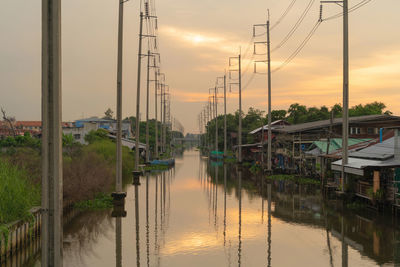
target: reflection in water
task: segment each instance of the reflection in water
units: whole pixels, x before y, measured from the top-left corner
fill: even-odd
[[[140,267],[140,242],[139,223],[140,225],[139,218],[139,203],[138,190],[139,184],[135,184],[134,186],[135,196],[135,217],[136,235],[136,263],[137,267]]]
[[[149,223],[149,175],[150,174],[146,173],[146,248],[147,258],[147,266],[150,266],[150,242]]]
[[[270,267],[271,265],[271,233],[272,235],[271,228],[272,224],[271,219],[271,212],[272,196],[272,192],[271,188],[272,188],[271,184],[269,184],[267,185],[268,203],[268,254],[267,252],[268,257],[268,261],[267,266]]]
[[[116,217],[115,219],[116,237],[116,267],[122,267],[122,221],[121,217]]]
[[[245,171],[236,171],[234,165],[216,166],[204,159],[199,158],[198,152],[186,151],[182,159],[177,159],[175,170],[159,173],[149,174],[141,178],[142,186],[127,185],[126,209],[136,212],[128,212],[127,217],[119,222],[110,217],[110,211],[88,212],[77,217],[65,227],[64,266],[97,266],[101,267],[120,266],[181,266],[341,266],[369,266],[398,265],[400,256],[400,239],[398,227],[385,218],[381,218],[374,213],[346,212],[338,212],[332,204],[323,201],[317,188],[302,186],[275,181],[270,183],[260,177],[254,177]],[[265,208],[267,208],[268,217],[264,217]],[[122,252],[118,247],[123,243]],[[115,252],[116,258],[109,256]],[[136,247],[136,254],[131,250]],[[140,217],[140,209],[144,216]]]
[[[238,204],[239,216],[239,221],[238,240],[239,244],[238,245],[238,266],[241,266],[241,250],[242,242],[241,238],[242,238],[241,234],[242,226],[242,171],[240,168],[238,171],[238,198],[239,206]]]

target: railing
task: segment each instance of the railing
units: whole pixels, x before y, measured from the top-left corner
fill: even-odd
[[[38,207],[31,209],[31,213],[33,217],[31,222],[25,221],[17,221],[8,225],[8,230],[6,234],[0,236],[0,266],[21,266],[32,256],[38,253],[40,249],[40,231],[42,220],[42,216],[41,209]]]
[[[367,182],[359,181],[357,182],[356,193],[357,195],[371,200],[371,197],[368,192],[370,192],[370,191],[373,186]]]

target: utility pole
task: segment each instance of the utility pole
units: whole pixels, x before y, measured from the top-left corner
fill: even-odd
[[[166,150],[166,88],[168,88],[168,85],[164,85],[163,100],[163,151],[165,154]]]
[[[116,189],[117,193],[122,192],[122,68],[123,46],[123,11],[124,5],[123,0],[119,0],[119,11],[118,34],[118,39],[117,76],[117,116],[116,149]]]
[[[217,107],[218,103],[217,98],[217,86],[215,86],[214,98],[215,100],[215,129],[216,127],[215,134],[215,145],[216,153],[218,153],[218,111]]]
[[[155,157],[157,160],[159,156],[158,151],[159,147],[158,136],[158,115],[157,104],[158,106],[157,100],[157,96],[159,84],[158,82],[159,70],[156,69],[155,72],[155,102],[154,100],[155,108]],[[155,62],[155,57],[154,59],[154,64]]]
[[[150,162],[150,153],[149,134],[149,93],[150,87],[149,89],[150,83],[150,59],[151,53],[150,55],[150,50],[148,50],[147,57],[147,81],[146,100],[146,163]]]
[[[343,145],[342,154],[342,192],[344,192],[344,187],[347,176],[345,172],[345,167],[348,163],[348,140],[349,124],[348,120],[349,116],[348,112],[349,102],[349,52],[348,29],[348,0],[343,0],[343,122],[342,129],[343,133],[342,136],[343,140],[342,141]]]
[[[242,105],[241,86],[241,55],[240,53],[238,57],[239,65],[239,134],[238,138],[239,144],[239,164],[242,164]]]
[[[231,62],[234,60],[238,60],[238,69],[230,69],[230,79],[232,79],[231,74],[231,72],[237,71],[238,73],[238,82],[236,83],[232,83],[231,81],[230,85],[234,85],[232,84],[238,85],[239,89],[239,118],[238,141],[238,163],[242,165],[242,109],[241,88],[241,54],[240,54],[236,57],[230,57],[229,60],[229,67],[236,65]]]
[[[342,4],[343,10],[343,103],[342,126],[342,168],[341,191],[344,192],[344,187],[347,176],[345,172],[345,167],[348,163],[348,144],[349,122],[349,115],[348,111],[349,105],[349,44],[348,27],[349,29],[348,20],[348,0],[341,1],[321,1],[321,4],[326,3],[334,3],[339,5]]]
[[[139,179],[138,178],[140,174],[139,167],[139,153],[140,125],[140,117],[139,119],[140,113],[140,93],[141,71],[141,67],[142,47],[142,43],[143,35],[142,37],[143,31],[142,33],[143,27],[143,12],[140,12],[140,19],[139,40],[138,62],[137,77],[137,89],[136,110],[136,131],[135,136],[136,134],[135,147],[135,169],[134,173],[135,179]]]
[[[269,9],[268,12],[268,16],[266,24],[257,24],[253,26],[253,37],[256,37],[256,28],[261,27],[266,28],[266,32],[267,38],[266,42],[254,42],[254,53],[256,56],[256,44],[267,44],[267,75],[268,81],[267,79],[268,87],[268,127],[267,162],[267,170],[271,175],[272,169],[272,130],[271,101],[271,95],[272,97],[271,88],[271,73],[270,38],[270,28]],[[261,140],[262,148],[262,153],[261,157],[262,161],[262,165],[264,165],[264,154],[263,156],[264,148],[264,125],[262,125],[262,142]],[[256,62],[266,62],[264,61],[256,61],[255,64],[254,72],[257,73],[256,68]]]
[[[163,136],[162,126],[163,120],[163,110],[162,106],[163,100],[163,91],[165,80],[165,74],[163,73],[158,73],[160,74],[158,75],[163,77],[163,79],[160,78],[160,85],[159,83],[160,91],[160,144],[160,150],[162,154],[163,152],[163,142],[162,144]]]
[[[63,266],[62,254],[63,236],[62,217],[63,207],[62,203],[63,195],[62,186],[63,182],[62,169],[62,137],[61,120],[62,116],[61,51],[61,0],[42,0],[42,200],[41,198],[43,214],[41,230],[42,248],[41,264],[43,267],[52,266]]]
[[[268,147],[267,166],[269,174],[271,174],[272,170],[272,138],[271,119],[272,121],[271,114],[271,68],[270,47],[270,25],[269,16],[269,12],[268,10],[267,31],[267,40],[268,60]]]
[[[227,125],[226,108],[226,74],[224,74],[224,157],[228,156],[227,155]]]

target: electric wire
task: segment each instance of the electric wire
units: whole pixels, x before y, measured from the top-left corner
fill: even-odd
[[[310,0],[308,4],[303,12],[295,24],[292,28],[279,44],[270,51],[273,52],[280,48],[289,40],[299,27],[310,10],[315,1],[316,0]]]
[[[362,1],[355,5],[350,8],[349,7],[348,13],[350,13],[358,9],[372,1],[373,0],[362,0]],[[336,14],[331,16],[324,19],[322,20],[325,21],[331,20],[342,17],[343,16],[343,12]]]
[[[272,73],[279,71],[292,61],[302,50],[315,33],[319,27],[322,22],[321,20],[318,20],[316,24],[314,25],[312,29],[306,37],[295,50],[281,65],[273,70],[272,69]]]
[[[289,5],[285,11],[277,21],[271,26],[270,30],[272,31],[275,27],[279,25],[283,19],[284,19],[291,9],[296,2],[298,0],[292,0],[292,1]]]

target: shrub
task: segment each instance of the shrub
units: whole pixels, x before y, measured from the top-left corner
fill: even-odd
[[[40,205],[40,190],[39,186],[35,185],[28,180],[28,176],[26,171],[12,165],[4,160],[0,160],[0,224],[8,223],[19,219],[28,218],[30,215],[29,211],[33,206]]]

